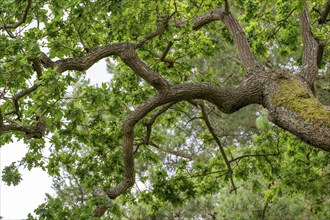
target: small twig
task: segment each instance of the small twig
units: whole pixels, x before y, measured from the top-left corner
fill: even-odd
[[[158,145],[152,142],[150,142],[149,145],[159,150],[173,155],[187,159],[190,161],[194,160],[193,159],[193,155],[178,151],[167,149],[163,149]]]
[[[268,36],[267,41],[275,35],[276,35],[281,28],[282,26],[293,13],[297,8],[293,8],[287,15],[287,16],[278,22],[280,24],[278,24],[276,28],[275,26],[275,31],[270,35]]]
[[[136,43],[135,47],[138,48],[142,46],[145,42],[163,33],[164,33],[168,26],[169,18],[166,18],[161,26],[155,31],[147,35],[146,35],[140,40]]]
[[[220,177],[228,173],[228,172],[227,168],[226,170],[219,170],[207,172],[204,172],[196,173],[192,175],[190,175],[190,178],[201,177],[201,176],[204,177],[207,175],[220,173],[221,174],[217,177]]]
[[[204,119],[201,117],[199,117],[195,116],[197,117],[193,117],[188,120],[185,125],[185,127],[191,122],[198,119]]]
[[[74,29],[75,29],[77,33],[81,43],[84,48],[85,51],[88,52],[89,52],[90,48],[89,46],[85,44],[80,31],[80,28],[82,24],[78,25],[80,26],[78,28],[77,26],[73,21],[72,25],[73,23]]]
[[[206,110],[205,106],[203,102],[199,102],[198,104],[200,107],[202,111],[203,118],[207,127],[213,138],[219,147],[221,155],[223,156],[225,163],[228,169],[228,173],[232,187],[232,191],[235,191],[236,194],[237,187],[235,185],[233,178],[233,170],[225,152],[224,148],[221,142],[215,132],[212,126],[208,117],[208,114]]]
[[[29,94],[37,89],[40,85],[40,83],[37,83],[35,84],[31,87],[27,89],[20,92],[13,96],[13,100],[17,100]]]
[[[173,44],[173,42],[171,41],[169,41],[163,53],[160,58],[161,62],[162,60],[163,62],[166,57],[169,51]]]
[[[236,161],[239,161],[244,158],[249,157],[263,157],[272,156],[276,156],[279,154],[277,153],[274,153],[270,154],[249,154],[240,156],[233,159],[228,162],[231,163]]]
[[[268,207],[269,203],[268,199],[267,199],[262,211],[261,219],[263,220],[266,219],[266,211]],[[268,186],[267,188],[270,189],[272,189],[270,188],[274,185],[274,181],[272,181]]]
[[[173,105],[176,103],[169,103],[165,105],[162,108],[154,114],[149,121],[145,123],[145,124],[147,128],[146,134],[144,139],[143,142],[139,143],[136,148],[134,152],[134,154],[136,153],[141,145],[148,145],[150,142],[150,138],[152,130],[152,127],[158,117],[165,112]]]
[[[0,25],[0,30],[3,29],[12,28],[12,29],[16,28],[22,24],[23,23],[24,23],[27,17],[27,15],[32,3],[32,0],[27,0],[27,4],[25,8],[22,16],[20,20],[13,24],[9,24],[3,23],[5,24]]]

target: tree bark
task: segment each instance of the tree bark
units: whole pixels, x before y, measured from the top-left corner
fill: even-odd
[[[330,152],[330,108],[327,106],[323,106],[314,95],[308,84],[307,84],[300,78],[288,73],[281,73],[276,76],[277,77],[273,82],[269,84],[265,90],[265,97],[262,105],[269,110],[269,120],[278,126],[294,134],[302,140],[311,145],[326,151]]]
[[[277,125],[294,134],[302,140],[316,147],[324,150],[330,152],[330,109],[322,105],[314,96],[308,85],[302,79],[287,72],[259,72],[249,77],[237,87],[233,88],[219,88],[209,83],[199,83],[171,86],[146,102],[130,114],[125,120],[123,126],[123,131],[124,135],[123,146],[125,166],[125,172],[123,181],[114,188],[110,190],[106,191],[109,198],[114,199],[123,193],[134,184],[134,161],[133,152],[134,126],[151,111],[158,107],[170,103],[175,103],[183,100],[204,99],[216,105],[219,110],[226,113],[232,113],[250,104],[261,104],[269,110],[269,119]]]
[[[154,32],[144,37],[135,44],[130,42],[109,44],[91,50],[82,58],[69,58],[53,61],[44,53],[39,57],[38,62],[46,68],[55,68],[58,74],[71,70],[83,71],[88,69],[99,60],[111,56],[119,56],[121,60],[158,92],[155,96],[150,98],[132,112],[124,121],[122,126],[123,138],[122,147],[124,154],[124,178],[118,185],[111,189],[104,190],[107,199],[114,199],[122,194],[133,185],[135,180],[133,143],[134,137],[134,126],[149,113],[158,107],[171,105],[180,101],[190,101],[196,99],[202,99],[214,104],[220,111],[230,114],[250,104],[259,104],[269,110],[269,120],[278,126],[294,134],[299,138],[314,147],[330,152],[330,107],[322,105],[314,95],[312,89],[318,70],[319,44],[311,32],[309,13],[307,7],[299,17],[304,50],[301,70],[299,76],[283,71],[266,72],[260,69],[243,30],[227,5],[226,11],[220,8],[204,14],[193,20],[193,30],[199,29],[213,21],[219,20],[223,22],[229,31],[234,41],[240,61],[246,74],[246,78],[239,86],[230,88],[221,88],[211,83],[194,83],[173,85],[166,79],[140,59],[136,51],[147,41],[165,32],[171,23],[167,19],[166,23]],[[45,133],[44,124],[40,123],[34,127],[7,123],[5,117],[7,113],[0,112],[0,134],[5,132],[19,131],[34,135],[30,138],[39,138]],[[12,99],[15,105],[26,95],[33,92],[39,88],[39,83],[26,90],[18,93]],[[11,25],[7,24],[0,26],[0,29],[15,27],[24,22],[31,1],[27,2],[26,12],[18,23]],[[101,205],[95,213],[96,218],[102,216],[108,208]],[[184,24],[180,21],[172,21],[173,25],[179,29]],[[329,2],[328,0],[324,14],[329,14]],[[163,60],[172,45],[171,42],[163,55]],[[19,115],[19,109],[17,108],[15,114]],[[39,67],[37,72],[41,72]]]

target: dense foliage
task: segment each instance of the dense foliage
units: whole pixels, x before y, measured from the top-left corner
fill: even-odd
[[[40,205],[28,219],[91,219],[97,207],[107,207],[107,212],[101,217],[107,219],[260,219],[330,219],[330,213],[330,153],[310,146],[288,132],[281,129],[267,119],[267,110],[258,105],[250,105],[230,115],[224,114],[214,104],[198,99],[184,99],[167,103],[151,110],[135,125],[133,147],[135,166],[135,185],[115,200],[95,195],[96,189],[111,189],[121,181],[125,172],[122,145],[125,134],[121,126],[131,114],[157,93],[157,84],[150,83],[119,53],[107,60],[109,76],[109,82],[95,85],[85,79],[86,71],[92,64],[86,59],[85,66],[59,66],[67,58],[84,58],[94,53],[102,46],[120,42],[130,42],[136,44],[136,53],[148,66],[174,85],[210,82],[219,87],[237,86],[245,77],[246,69],[241,67],[242,59],[237,55],[231,34],[222,22],[216,21],[198,28],[192,23],[194,19],[218,7],[229,8],[241,24],[257,61],[263,65],[263,71],[275,71],[281,69],[298,73],[303,62],[301,33],[298,17],[305,9],[304,2],[299,0],[286,1],[238,0],[231,1],[197,0],[152,1],[104,0],[35,0],[19,1],[2,0],[0,4],[0,146],[22,139],[29,149],[25,157],[3,169],[2,178],[8,185],[17,185],[22,180],[17,168],[23,166],[29,170],[39,166],[53,177],[57,197],[47,196],[47,202]],[[330,34],[329,15],[330,1],[321,0],[315,1],[309,0],[308,4],[311,18],[311,27],[315,38],[322,43],[322,58],[318,64],[320,68],[315,85],[316,95],[324,105],[330,105]],[[45,155],[45,149],[49,149],[49,155]]]

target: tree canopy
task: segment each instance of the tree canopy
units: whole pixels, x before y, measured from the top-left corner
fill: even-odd
[[[0,4],[0,105],[0,146],[15,140],[23,140],[29,149],[25,157],[4,169],[2,177],[7,183],[16,185],[22,180],[17,167],[24,166],[29,169],[40,167],[53,177],[58,196],[54,198],[48,195],[48,201],[34,211],[43,219],[64,219],[123,216],[129,219],[132,212],[142,216],[166,218],[160,207],[181,214],[175,207],[207,207],[197,215],[218,217],[222,207],[216,202],[221,199],[233,204],[235,197],[228,193],[233,192],[244,197],[242,205],[248,205],[248,195],[262,198],[263,202],[254,204],[259,210],[250,216],[264,218],[271,203],[280,206],[284,194],[288,194],[292,202],[303,205],[308,200],[311,213],[327,218],[322,206],[329,198],[330,107],[330,17],[330,0],[309,1],[213,0],[128,1],[124,0],[25,0],[3,0]],[[109,82],[93,86],[84,78],[86,71],[101,59],[107,59]],[[50,155],[44,155],[44,149],[49,147]],[[131,211],[126,214],[122,207],[129,207]],[[293,213],[300,213],[298,204]]]

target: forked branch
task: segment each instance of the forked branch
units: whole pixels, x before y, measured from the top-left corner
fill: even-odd
[[[261,98],[262,90],[262,85],[259,81],[260,86],[252,83],[244,83],[240,85],[240,90],[220,88],[209,83],[196,83],[172,86],[161,92],[152,98],[148,100],[135,110],[124,120],[122,128],[123,134],[123,142],[122,144],[124,156],[124,179],[114,188],[105,191],[110,200],[115,198],[122,194],[133,185],[135,181],[133,144],[134,134],[134,126],[149,113],[159,106],[164,106],[155,116],[155,118],[173,104],[183,100],[202,99],[208,100],[217,106],[221,110],[228,113],[233,112],[251,103],[259,103]],[[102,216],[107,209],[101,206],[95,211],[100,216],[94,216],[97,217]]]
[[[152,130],[153,123],[154,124],[159,116],[165,112],[172,106],[175,104],[173,103],[169,103],[165,105],[161,107],[161,109],[154,114],[148,122],[146,122],[146,129],[147,127],[146,135],[144,140],[144,144],[148,144],[147,145],[150,143],[150,139]]]
[[[100,60],[106,57],[113,56],[119,56],[127,66],[128,66],[138,75],[142,78],[149,84],[158,90],[161,90],[170,85],[167,80],[154,71],[139,58],[135,50],[136,45],[131,43],[114,43],[109,45],[101,46],[89,51],[84,57],[78,58],[68,58],[56,61],[52,61],[46,54],[42,54],[39,59],[45,68],[56,68],[59,73],[61,73],[70,70],[76,70],[81,71],[89,69],[93,65]]]

